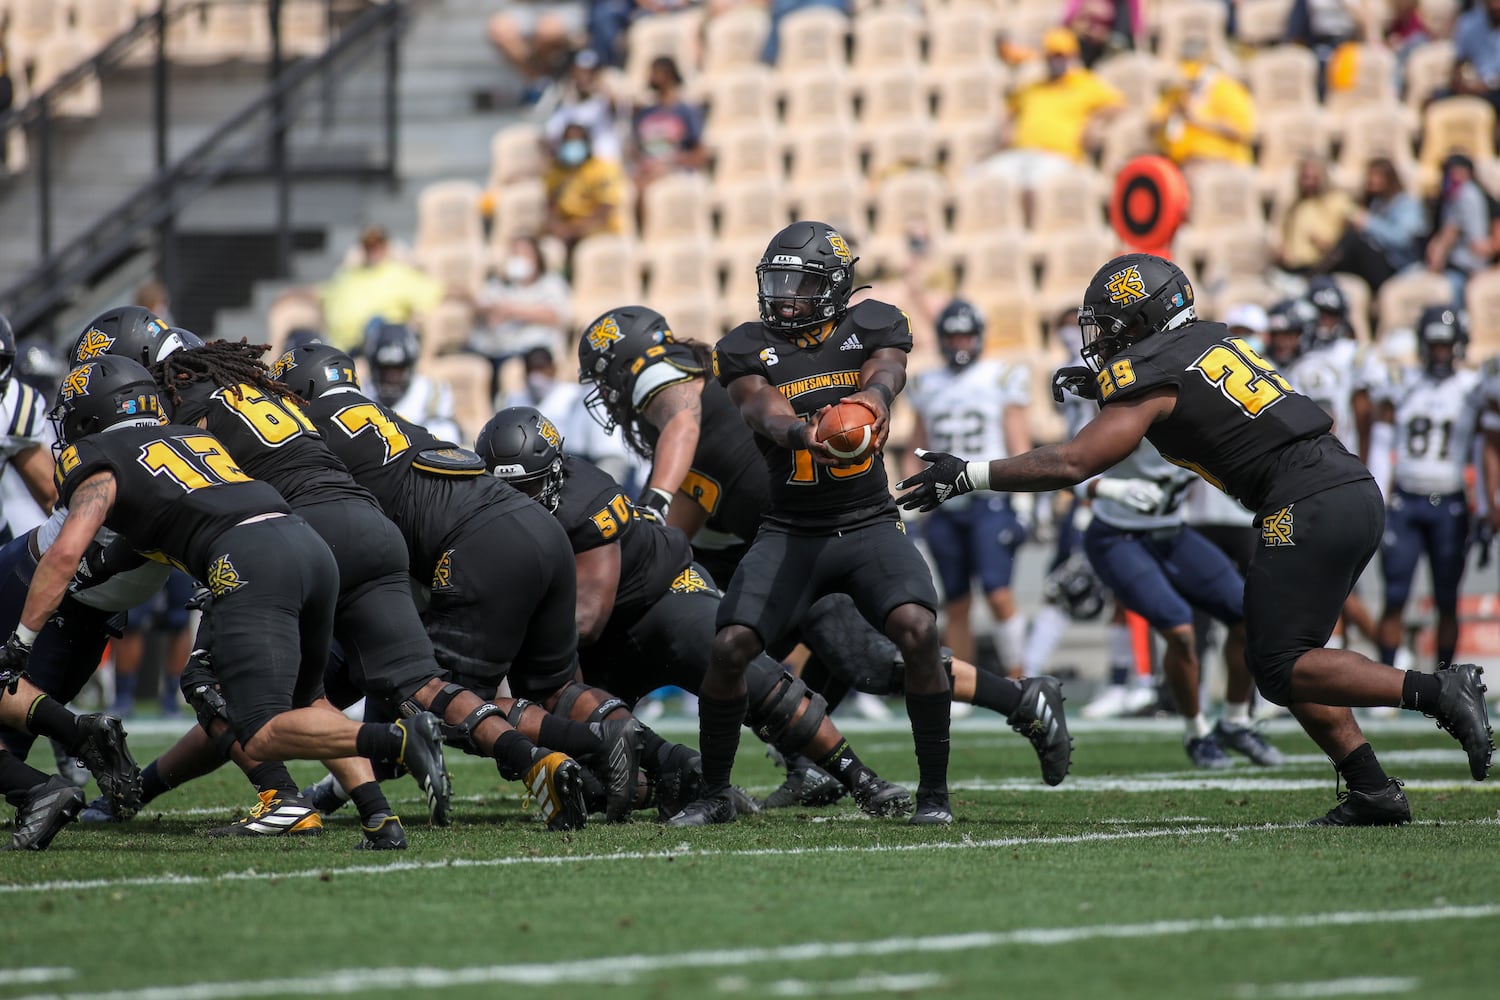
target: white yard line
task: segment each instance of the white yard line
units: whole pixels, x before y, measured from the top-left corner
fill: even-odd
[[[910,992],[938,987],[945,983],[945,977],[936,973],[898,975],[867,975],[844,980],[827,981],[795,979],[784,979],[771,982],[765,985],[764,990],[768,995],[784,997],[814,997],[891,992]]]
[[[1353,977],[1342,979],[1283,983],[1260,985],[1247,984],[1236,988],[1234,996],[1248,1000],[1296,1000],[1300,998],[1315,998],[1341,996],[1385,995],[1412,992],[1420,985],[1420,980],[1413,977]]]
[[[1169,791],[1283,792],[1324,789],[1332,797],[1333,785],[1332,778],[1294,778],[1272,777],[1257,768],[1255,777],[1232,777],[1223,773],[1183,772],[1181,777],[1169,775],[1143,775],[1132,777],[1092,777],[1070,776],[1061,786],[1046,786],[1036,779],[966,780],[950,780],[950,788],[963,791],[1064,793],[1087,792],[1149,793]],[[1406,789],[1413,790],[1495,794],[1495,787],[1466,780],[1442,780],[1412,779],[1404,782]]]
[[[443,969],[430,967],[354,968],[297,978],[207,982],[95,993],[48,993],[77,1000],[228,1000],[232,998],[413,989],[428,990],[495,983],[510,986],[542,986],[563,983],[622,983],[645,974],[681,969],[717,970],[798,962],[962,952],[1013,946],[1054,946],[1101,939],[1129,940],[1209,933],[1234,933],[1485,919],[1500,916],[1500,904],[1400,910],[1342,911],[1307,914],[1268,914],[1234,918],[1180,919],[1131,924],[1111,924],[973,932],[916,937],[908,936],[861,941],[808,942],[772,947],[693,951],[656,955],[621,955],[555,963],[528,963]],[[43,1000],[42,994],[18,1000]]]
[[[7,969],[0,968],[0,986],[24,985],[58,981],[76,977],[76,970],[69,967],[23,967]]]

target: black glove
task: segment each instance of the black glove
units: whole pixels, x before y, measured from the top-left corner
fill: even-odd
[[[31,646],[22,640],[19,635],[13,632],[4,645],[0,647],[0,686],[11,694],[15,694],[21,675],[25,672],[31,651]]]
[[[651,487],[647,487],[636,501],[635,506],[643,513],[650,512],[649,519],[664,523],[672,500],[672,495],[663,490]]]
[[[134,549],[133,545],[120,536],[116,536],[108,545],[101,545],[97,542],[91,542],[79,564],[73,584],[73,590],[87,589],[104,582],[116,574],[137,568],[147,562],[146,558]]]
[[[1087,400],[1098,400],[1098,385],[1096,375],[1093,370],[1085,366],[1068,366],[1058,369],[1054,374],[1052,385],[1052,394],[1056,402],[1060,403],[1064,402],[1064,391],[1068,392]]]
[[[933,510],[942,503],[954,497],[974,491],[975,487],[968,473],[966,461],[950,454],[929,452],[918,449],[915,455],[930,464],[927,468],[897,484],[897,489],[911,489],[896,499],[904,509],[926,512]]]

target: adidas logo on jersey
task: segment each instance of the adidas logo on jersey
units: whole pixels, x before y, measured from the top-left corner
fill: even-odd
[[[856,334],[851,334],[840,347],[840,351],[862,350],[863,346]]]

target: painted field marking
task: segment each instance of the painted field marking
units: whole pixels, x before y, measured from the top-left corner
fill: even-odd
[[[57,981],[76,977],[76,970],[69,967],[22,967],[8,969],[0,968],[0,986],[35,984]]]
[[[561,962],[463,967],[448,969],[430,967],[350,968],[306,977],[197,983],[95,993],[54,993],[17,999],[24,1000],[65,997],[75,1000],[230,1000],[247,997],[448,988],[493,983],[515,986],[540,986],[574,982],[623,983],[649,973],[680,969],[722,969],[783,963],[983,950],[1011,946],[1054,946],[1101,939],[1127,940],[1209,933],[1228,933],[1484,919],[1500,916],[1500,904],[1379,911],[1338,911],[1308,914],[1268,914],[1234,918],[1180,919],[1131,924],[1110,924],[972,932],[917,937],[907,936],[860,941],[806,942],[784,946],[692,951],[655,955],[632,954]]]
[[[942,975],[935,973],[898,975],[867,975],[844,980],[826,981],[794,979],[776,980],[765,985],[765,991],[773,996],[788,997],[813,997],[892,992],[910,992],[938,987],[947,982]]]
[[[1420,984],[1420,980],[1413,977],[1351,977],[1332,980],[1295,982],[1260,985],[1246,984],[1236,988],[1235,995],[1246,1000],[1259,1000],[1270,997],[1276,1000],[1359,995],[1357,996],[1396,994],[1414,991]]]

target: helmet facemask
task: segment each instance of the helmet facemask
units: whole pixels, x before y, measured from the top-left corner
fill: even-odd
[[[772,263],[760,265],[757,269],[759,287],[758,298],[762,324],[773,331],[790,334],[799,334],[837,320],[840,309],[834,286],[849,284],[847,269],[841,267],[829,272],[802,265]]]

